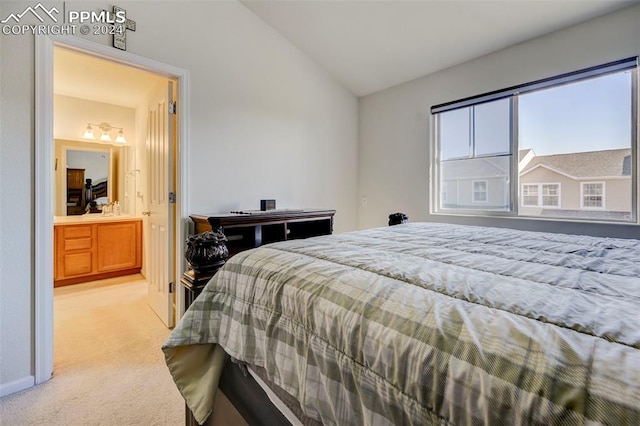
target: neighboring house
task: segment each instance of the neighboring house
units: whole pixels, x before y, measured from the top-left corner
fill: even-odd
[[[622,149],[539,156],[530,148],[519,152],[519,171],[520,181],[518,210],[520,215],[529,216],[564,217],[576,217],[596,219],[629,219],[631,212],[631,149]],[[508,189],[509,165],[507,157],[488,157],[444,162],[442,170],[442,207],[460,209],[507,210],[509,197]]]
[[[504,210],[508,209],[509,192],[508,187],[509,173],[509,157],[487,157],[443,162],[442,171],[442,207],[447,208],[493,210]]]
[[[629,219],[631,212],[631,149],[624,149],[537,156],[533,150],[528,149],[519,152],[520,189],[519,212],[525,215],[556,217],[565,216],[605,219]]]

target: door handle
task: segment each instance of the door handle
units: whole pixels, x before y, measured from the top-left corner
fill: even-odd
[[[143,210],[142,215],[150,216],[151,212],[149,211],[144,211]]]

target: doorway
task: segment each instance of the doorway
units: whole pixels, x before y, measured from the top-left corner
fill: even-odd
[[[184,70],[126,52],[117,51],[111,48],[81,39],[66,36],[37,36],[36,41],[36,193],[35,317],[35,382],[40,383],[49,379],[53,371],[53,224],[54,209],[53,196],[55,192],[53,179],[54,157],[53,131],[54,119],[53,65],[54,49],[61,49],[94,58],[104,60],[113,65],[138,69],[176,82],[178,98],[176,128],[177,143],[175,147],[176,203],[174,207],[176,213],[171,226],[173,244],[171,252],[176,254],[167,260],[174,272],[170,278],[174,284],[183,271],[182,246],[187,225],[186,194],[186,151],[187,131],[186,118],[188,73]],[[183,313],[181,309],[184,294],[181,288],[177,287],[175,297],[176,315],[178,319]]]

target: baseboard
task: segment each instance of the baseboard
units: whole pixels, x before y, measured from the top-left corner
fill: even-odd
[[[31,387],[35,385],[35,376],[28,376],[8,383],[0,384],[0,397],[2,397]]]

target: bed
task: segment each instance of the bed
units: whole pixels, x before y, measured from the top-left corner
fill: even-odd
[[[198,423],[207,420],[226,358],[241,369],[259,368],[265,380],[295,399],[304,417],[323,424],[462,424],[640,424],[640,241],[431,223],[414,223],[321,237],[275,243],[234,255],[214,276],[177,325],[163,347],[168,368]]]

